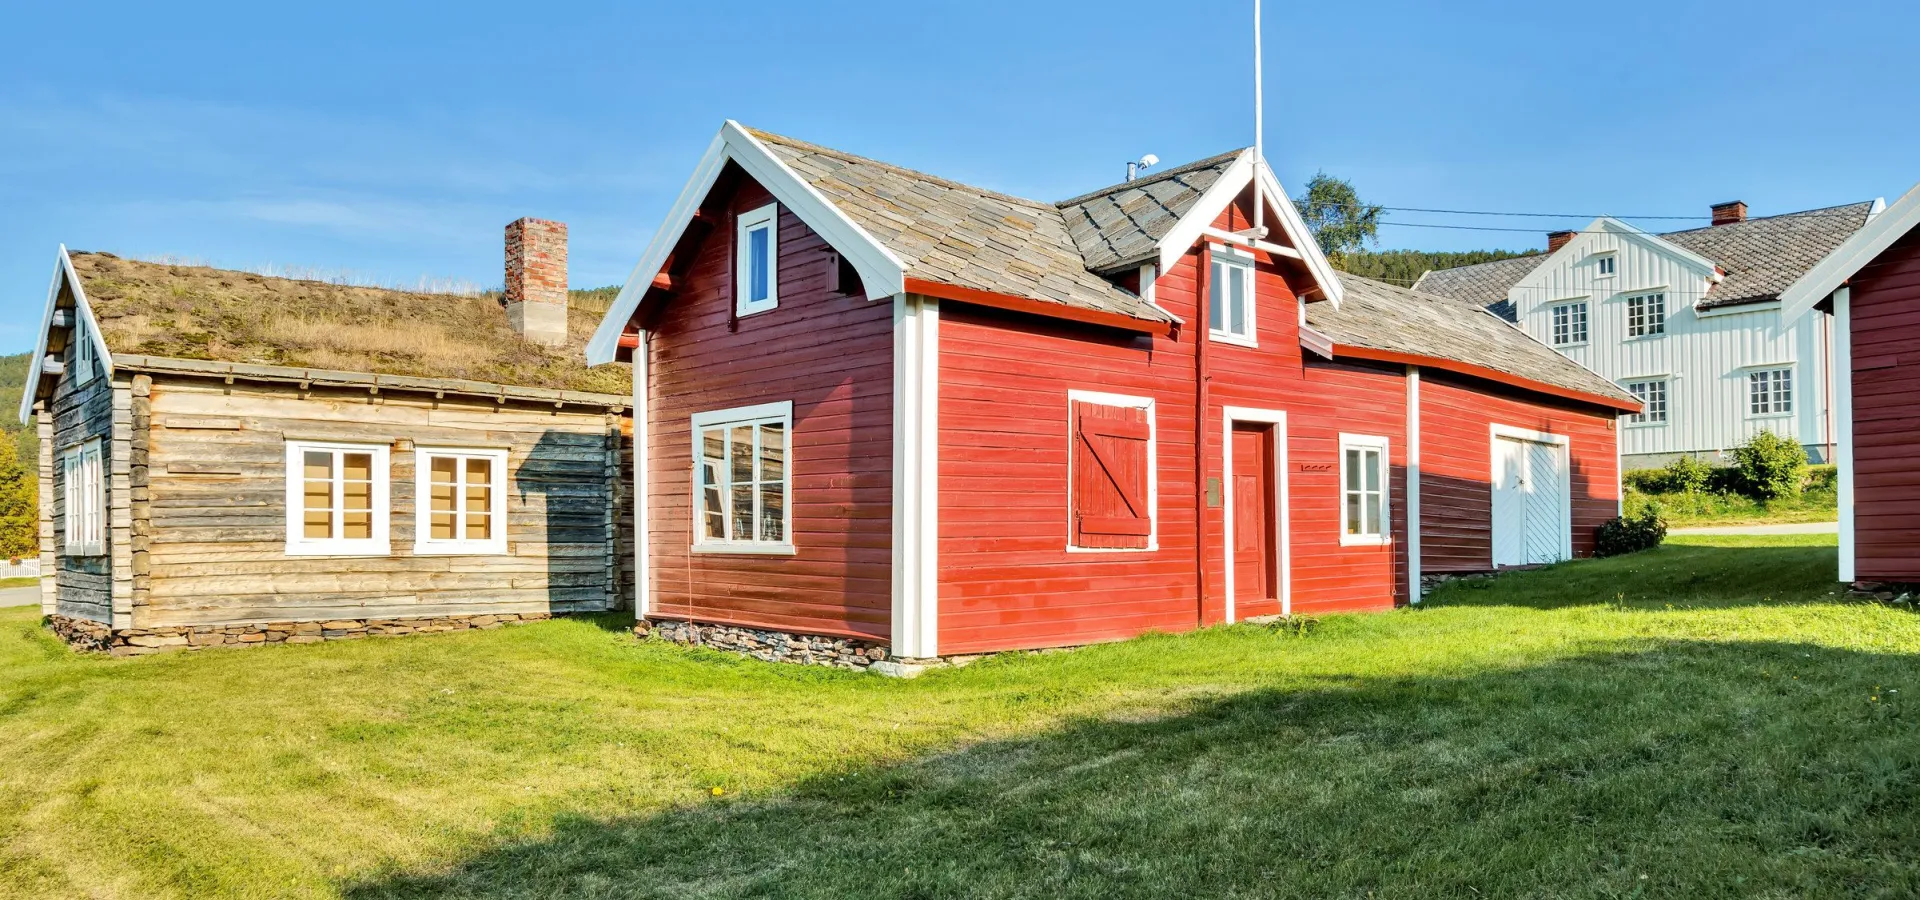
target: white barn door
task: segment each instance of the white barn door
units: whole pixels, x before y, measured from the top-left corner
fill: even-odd
[[[1493,439],[1492,532],[1492,561],[1495,566],[1529,565],[1555,562],[1569,558],[1570,531],[1568,521],[1570,501],[1570,483],[1565,445],[1496,434]]]

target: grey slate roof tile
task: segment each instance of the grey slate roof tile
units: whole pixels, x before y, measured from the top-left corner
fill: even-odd
[[[1327,303],[1308,304],[1308,324],[1339,344],[1461,361],[1561,388],[1629,401],[1634,399],[1618,386],[1545,345],[1474,303],[1404,288],[1340,272],[1346,298],[1338,309]]]
[[[1241,149],[1126,182],[1057,203],[1089,270],[1106,271],[1149,260],[1154,254],[1157,243],[1245,150]]]
[[[1703,309],[1772,300],[1865,224],[1872,204],[1866,202],[1752,219],[1739,223],[1670,232],[1657,236],[1714,262],[1727,274],[1695,307]],[[1415,289],[1493,307],[1506,302],[1509,290],[1545,260],[1546,256],[1533,256],[1428,272],[1414,284]],[[1508,305],[1506,314],[1510,319],[1514,313]]]

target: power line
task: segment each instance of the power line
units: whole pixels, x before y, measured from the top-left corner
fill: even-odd
[[[1472,216],[1575,219],[1611,218],[1625,220],[1658,220],[1691,221],[1709,220],[1710,216],[1696,215],[1634,215],[1599,213],[1595,214],[1574,214],[1421,208],[1382,206],[1378,208],[1385,211]],[[1781,213],[1773,216],[1757,217],[1744,221],[1756,221],[1761,219],[1784,218],[1806,219],[1827,218],[1854,219],[1863,215],[1857,212],[1831,212],[1823,210],[1810,210],[1802,212]]]

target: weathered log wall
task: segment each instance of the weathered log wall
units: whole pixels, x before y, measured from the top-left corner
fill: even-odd
[[[128,437],[124,464],[115,452],[113,532],[125,521],[131,539],[126,556],[132,627],[564,612],[619,608],[632,598],[630,511],[623,464],[630,439],[630,419],[602,408],[317,388],[139,374],[126,381]],[[289,556],[286,551],[286,441],[303,439],[387,445],[390,449],[390,551],[382,556]],[[495,555],[415,555],[415,445],[507,449],[507,553]]]
[[[110,519],[106,524],[106,552],[102,555],[68,556],[65,545],[65,510],[70,497],[62,463],[65,451],[97,438],[108,444],[113,432],[114,385],[96,372],[88,382],[75,388],[77,369],[72,340],[61,353],[68,368],[47,402],[42,405],[41,472],[43,491],[43,573],[51,573],[55,595],[42,608],[47,613],[122,626],[124,622],[113,622],[113,557],[120,533],[114,530]]]

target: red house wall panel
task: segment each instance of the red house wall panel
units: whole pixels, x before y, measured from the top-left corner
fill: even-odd
[[[1491,529],[1491,426],[1497,424],[1569,437],[1572,543],[1575,556],[1591,556],[1597,526],[1618,514],[1619,494],[1616,419],[1610,410],[1565,403],[1491,382],[1423,368],[1420,389],[1422,437],[1421,448],[1422,568],[1424,572],[1474,572],[1492,570]]]
[[[778,307],[739,319],[731,330],[733,267],[730,216],[772,202],[765,189],[734,171],[708,203],[720,224],[693,249],[694,257],[652,329],[648,464],[654,616],[885,640],[890,637],[892,462],[892,305],[833,290],[837,265],[828,244],[783,206],[778,223]],[[790,458],[794,556],[694,553],[691,549],[693,517],[691,418],[693,413],[790,400],[794,405]]]
[[[1852,278],[1850,296],[1853,422],[1855,575],[1862,580],[1920,581],[1920,456],[1915,449],[1920,443],[1920,230],[1915,230],[1896,242]]]

